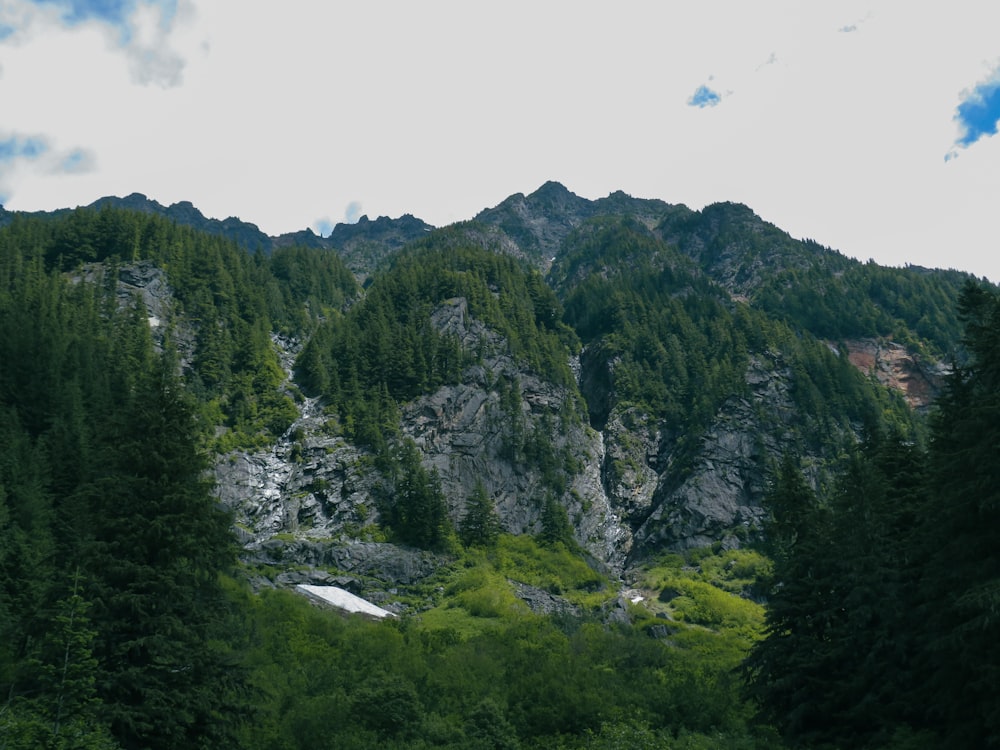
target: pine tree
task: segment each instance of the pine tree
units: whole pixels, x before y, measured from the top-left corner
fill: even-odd
[[[573,531],[565,507],[549,492],[545,497],[541,517],[541,532],[539,538],[544,545],[549,546],[563,545],[569,548],[575,547],[575,541],[573,537]]]
[[[495,546],[501,530],[499,517],[482,481],[478,480],[471,495],[467,501],[465,513],[459,529],[462,542],[467,546],[490,547]]]
[[[754,646],[743,667],[751,695],[757,700],[763,717],[794,743],[860,747],[884,747],[897,729],[906,725],[913,711],[907,695],[913,679],[912,662],[919,644],[913,636],[911,612],[919,581],[914,566],[913,545],[916,523],[924,507],[923,453],[917,447],[875,434],[850,455],[830,495],[817,503],[793,463],[785,458],[767,501],[773,515],[765,530],[775,569],[768,601],[766,638]]]
[[[434,549],[442,546],[449,532],[449,524],[445,499],[437,472],[427,470],[421,465],[419,452],[412,440],[406,439],[399,448],[394,468],[396,478],[393,489],[385,504],[388,522],[397,538],[403,543],[426,549]]]
[[[215,504],[205,479],[206,458],[198,449],[194,411],[166,364],[155,362],[134,377],[132,390],[121,394],[122,403],[104,427],[99,473],[82,491],[89,503],[92,528],[83,554],[91,581],[88,588],[98,637],[93,650],[102,670],[98,691],[105,719],[124,748],[229,747],[241,716],[237,710],[243,672],[221,646],[228,608],[218,577],[235,559],[228,518]]]
[[[838,669],[830,645],[842,622],[841,581],[832,534],[832,520],[827,510],[818,505],[797,467],[787,456],[764,503],[771,508],[772,520],[765,527],[765,533],[774,552],[774,568],[768,600],[766,638],[754,646],[743,667],[750,695],[757,701],[762,718],[774,725],[787,737],[815,739],[837,731],[829,699],[829,679]]]
[[[91,605],[82,596],[81,575],[78,569],[73,575],[72,590],[57,605],[53,626],[43,634],[35,655],[28,662],[35,677],[37,690],[31,701],[25,702],[25,713],[33,715],[38,733],[34,740],[52,748],[117,748],[108,730],[99,720],[99,703],[96,686],[99,673],[99,664],[92,651],[97,632],[92,626],[88,614]]]
[[[1000,558],[996,534],[1000,524],[1000,294],[970,281],[961,294],[959,307],[966,331],[964,339],[970,361],[954,368],[933,420],[930,451],[932,492],[921,542],[930,557],[923,572],[924,606],[920,613],[924,626],[919,632],[926,645],[921,667],[926,690],[919,692],[933,726],[939,730],[945,747],[1000,747],[1000,702],[996,701],[1000,675]]]

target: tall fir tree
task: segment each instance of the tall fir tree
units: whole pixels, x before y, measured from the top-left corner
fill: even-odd
[[[924,690],[917,692],[934,727],[939,730],[943,748],[1000,747],[1000,702],[996,699],[1000,678],[1000,548],[996,542],[1000,522],[1000,294],[970,281],[961,294],[959,307],[966,333],[964,339],[969,361],[954,368],[933,420],[931,448],[931,496],[921,543],[929,556],[923,578],[924,607],[919,612],[925,651],[921,664]]]
[[[501,530],[500,519],[482,481],[478,480],[471,495],[467,500],[465,514],[461,522],[459,530],[462,541],[466,546],[489,547],[495,546]]]
[[[99,474],[82,490],[89,505],[92,527],[83,554],[91,580],[89,590],[98,637],[93,650],[102,670],[98,691],[115,738],[126,748],[231,747],[239,713],[242,671],[222,645],[229,608],[219,578],[235,561],[228,516],[216,506],[205,477],[207,458],[198,448],[194,410],[166,362],[155,359],[130,378],[133,388],[120,394],[121,402],[103,429]]]

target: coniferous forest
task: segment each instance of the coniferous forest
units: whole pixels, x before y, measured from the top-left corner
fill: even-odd
[[[109,207],[11,216],[0,237],[0,748],[670,748],[989,748],[1000,744],[1000,290],[963,273],[862,264],[752,221],[741,207],[650,209],[589,216],[561,239],[550,269],[511,218],[439,229],[383,256],[361,285],[334,249],[287,246],[253,252],[159,216]],[[317,607],[247,552],[232,510],[219,503],[211,467],[238,452],[264,449],[291,432],[305,404],[319,403],[328,433],[357,449],[359,469],[373,477],[365,512],[344,537],[433,556],[433,571],[393,593],[399,616],[374,621]],[[600,563],[577,531],[590,508],[572,500],[586,460],[559,436],[640,415],[663,426],[671,470],[688,477],[717,415],[754,398],[746,373],[763,361],[779,361],[789,386],[786,412],[755,417],[782,435],[758,448],[764,485],[761,522],[705,545],[674,545],[643,536],[620,569]],[[401,415],[414,400],[470,378],[483,380],[502,413],[498,461],[539,478],[525,529],[513,528],[487,487],[491,474],[470,478],[464,498],[401,427]],[[845,341],[880,336],[941,361],[947,373],[930,408],[918,411],[847,359]],[[141,295],[124,293],[120,280],[139,274],[169,289],[171,324],[158,325]],[[536,423],[518,388],[529,375],[569,395]],[[474,339],[432,322],[458,299],[490,335]],[[609,477],[630,477],[628,460],[608,461]],[[515,363],[504,377],[483,374],[498,358]],[[546,611],[527,605],[526,589],[555,603]]]

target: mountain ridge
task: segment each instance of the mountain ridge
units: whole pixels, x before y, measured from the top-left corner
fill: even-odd
[[[875,270],[807,240],[797,241],[741,204],[713,204],[700,211],[616,192],[592,202],[550,181],[530,194],[515,194],[468,221],[437,230],[409,214],[337,226],[328,239],[306,231],[272,243],[270,261],[285,281],[307,280],[287,266],[343,243],[336,254],[368,292],[339,294],[359,311],[357,332],[323,333],[338,318],[309,307],[322,321],[294,351],[285,393],[308,382],[326,401],[324,418],[300,409],[296,424],[305,441],[270,442],[263,458],[245,449],[234,465],[285,478],[281,485],[232,490],[240,476],[221,473],[220,484],[231,508],[257,507],[244,518],[253,545],[308,527],[325,539],[378,524],[385,514],[360,516],[354,507],[383,480],[345,469],[385,438],[372,431],[347,453],[322,434],[347,430],[348,443],[357,438],[359,420],[397,421],[391,440],[415,439],[424,465],[438,472],[452,522],[460,520],[471,476],[491,477],[488,488],[509,532],[539,533],[543,507],[525,500],[550,491],[575,519],[579,543],[618,571],[664,547],[680,549],[723,541],[736,546],[753,537],[760,525],[769,462],[790,449],[823,466],[834,454],[808,436],[821,429],[843,441],[855,436],[872,401],[892,397],[867,392],[857,373],[896,388],[912,386],[912,405],[926,407],[940,378],[932,342],[925,344],[900,314],[918,322],[895,286],[875,300],[872,283],[913,285],[918,275],[905,269],[873,281]],[[467,352],[518,351],[533,326],[556,331],[557,323],[581,338],[564,352],[576,374],[578,392],[560,393],[536,370],[539,350],[525,360],[497,360],[484,371],[459,368],[429,389],[414,368],[424,355],[406,343],[442,326]],[[154,215],[233,242],[247,251],[263,234],[239,219],[209,220],[188,201],[166,207],[135,192],[123,199],[100,199],[88,209],[99,214],[106,209]],[[191,349],[182,360],[196,369],[211,336],[196,324],[183,324]],[[421,291],[407,274],[433,256],[446,265]],[[486,259],[494,252],[520,259],[528,276],[520,282]],[[343,369],[329,344],[355,347],[349,358],[366,364],[364,372]],[[489,465],[463,460],[472,444],[491,445]],[[946,297],[959,278],[932,272],[933,290]],[[394,293],[417,307],[389,314],[367,302],[388,305]],[[310,443],[322,449],[306,473],[294,465]],[[385,393],[378,417],[362,404],[364,391]],[[519,300],[504,298],[506,285],[526,283]],[[585,414],[561,413],[579,397],[588,405]],[[332,486],[347,505],[311,488]],[[329,472],[324,455],[339,456],[339,470]],[[394,317],[418,327],[392,332]],[[349,396],[343,386],[357,378],[362,389]],[[270,407],[290,420],[292,406]],[[863,408],[838,392],[871,401]],[[492,307],[498,298],[508,309],[503,315]],[[602,507],[603,521],[587,515]],[[398,292],[375,294],[384,284]],[[63,209],[50,216],[73,217]]]

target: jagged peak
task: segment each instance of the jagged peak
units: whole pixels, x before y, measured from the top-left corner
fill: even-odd
[[[559,182],[550,180],[546,182],[527,197],[536,199],[543,198],[549,199],[556,198],[580,198]]]

